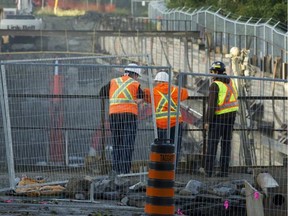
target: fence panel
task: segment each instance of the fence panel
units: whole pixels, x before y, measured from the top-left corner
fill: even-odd
[[[223,179],[228,183],[225,185],[226,189],[233,188],[233,181],[243,180],[252,183],[256,180],[250,179],[251,176],[257,176],[257,182],[260,183],[262,178],[271,178],[271,183],[275,181],[279,186],[269,189],[269,197],[260,197],[260,193],[254,189],[259,197],[259,201],[264,205],[257,210],[265,212],[269,215],[277,215],[281,216],[286,214],[287,206],[283,201],[287,199],[287,156],[288,152],[287,145],[287,119],[286,114],[288,106],[287,89],[287,80],[263,78],[258,74],[254,77],[238,77],[234,76],[230,77],[234,82],[238,84],[239,102],[240,106],[237,115],[233,131],[230,165],[227,177],[220,176],[221,172],[221,164],[222,150],[227,148],[222,146],[223,138],[217,145],[217,150],[215,153],[214,171],[212,177],[207,177],[207,169],[202,170],[207,162],[207,159],[209,146],[213,145],[213,140],[209,135],[209,131],[203,131],[203,126],[205,122],[207,105],[203,100],[207,100],[209,80],[213,78],[211,74],[187,73],[180,73],[178,79],[193,80],[197,81],[193,88],[189,91],[190,99],[186,104],[186,109],[200,120],[197,124],[189,125],[183,138],[184,143],[188,138],[193,146],[182,145],[182,159],[176,179],[181,182],[185,182],[190,181],[186,185],[185,192],[188,191],[197,198],[189,200],[189,204],[184,202],[177,202],[177,209],[186,215],[200,215],[204,214],[211,215],[223,215],[223,205],[226,210],[225,215],[229,212],[239,215],[246,215],[254,209],[247,204],[252,202],[253,198],[249,199],[249,187],[246,185],[244,192],[241,196],[245,196],[244,200],[238,200],[236,206],[231,199],[231,195],[235,193],[231,191],[224,194],[217,189],[219,185],[223,186]],[[218,200],[212,198],[206,199],[210,189],[213,190],[212,194],[223,198]],[[247,157],[251,157],[253,168],[247,165]],[[200,209],[196,201],[204,199]],[[223,121],[219,128],[228,123]],[[249,167],[253,169],[253,174],[248,171]],[[186,173],[191,173],[187,179]],[[200,136],[196,139],[198,131]],[[245,151],[245,145],[249,151]],[[189,79],[189,75],[194,78]],[[267,170],[266,174],[263,170]]]
[[[143,56],[132,56],[88,57],[47,59],[20,61],[12,61],[2,62],[2,74],[5,74],[5,79],[10,116],[13,153],[11,160],[15,163],[16,172],[15,176],[19,177],[32,171],[36,171],[33,175],[43,175],[45,171],[49,172],[49,181],[62,181],[73,175],[70,170],[63,172],[68,168],[79,168],[81,174],[94,172],[99,174],[104,172],[98,167],[106,161],[107,171],[111,165],[111,156],[112,147],[108,119],[108,101],[104,100],[106,109],[104,123],[101,119],[101,100],[98,95],[101,87],[111,79],[122,74],[126,63],[142,57]],[[142,114],[134,153],[134,160],[137,165],[134,171],[138,171],[142,161],[147,161],[149,145],[152,141],[153,128],[150,124],[151,120],[144,110]],[[7,173],[6,166],[7,161],[5,150],[5,141],[2,129],[1,138],[2,142],[1,149],[3,157],[1,159],[2,171]],[[103,123],[105,127],[106,133],[105,142],[101,141],[101,135],[103,131]],[[2,181],[1,188],[6,188],[8,179],[6,173],[6,180]],[[97,157],[103,157],[103,153],[107,160],[101,160]],[[91,153],[95,161],[89,161]],[[2,117],[8,118],[1,110]],[[115,63],[114,67],[107,65]],[[3,99],[0,104],[6,104]],[[148,126],[152,130],[145,130]],[[148,86],[144,82],[143,87]]]
[[[135,206],[135,199],[138,203],[138,208],[144,208],[146,181],[144,177],[148,168],[150,145],[154,140],[153,122],[148,104],[142,104],[138,120],[138,127],[131,173],[112,177],[107,175],[111,170],[111,158],[113,153],[112,136],[109,129],[108,112],[108,100],[105,99],[105,110],[101,103],[102,99],[98,97],[98,90],[112,78],[117,77],[123,73],[124,64],[129,56],[103,57],[56,59],[33,61],[24,61],[2,62],[2,76],[7,84],[7,94],[11,124],[11,129],[15,168],[15,177],[27,176],[33,178],[40,176],[50,183],[69,182],[65,186],[67,191],[71,186],[70,179],[82,177],[89,174],[94,180],[84,189],[84,183],[78,181],[78,192],[72,191],[72,198],[79,199],[79,193],[86,195],[90,191],[90,196],[84,196],[84,200],[121,200],[119,194],[124,191],[130,201],[126,205]],[[246,195],[240,192],[244,180],[253,183],[255,176],[246,168],[252,168],[251,164],[247,167],[247,157],[252,157],[253,170],[258,172],[256,168],[273,169],[269,171],[281,186],[274,190],[270,190],[268,198],[265,198],[265,210],[274,211],[282,216],[287,210],[282,199],[286,199],[285,184],[287,180],[283,174],[288,171],[284,166],[283,159],[287,153],[287,117],[286,113],[288,108],[286,80],[263,78],[258,74],[254,77],[230,77],[238,81],[239,88],[245,86],[249,87],[249,91],[239,94],[239,100],[245,112],[238,112],[233,132],[231,159],[229,170],[229,177],[206,177],[200,172],[204,165],[206,150],[210,140],[203,128],[205,122],[207,103],[208,88],[211,78],[210,74],[180,72],[177,79],[181,89],[187,86],[183,80],[189,80],[189,99],[178,106],[184,118],[184,131],[179,165],[176,169],[175,181],[180,190],[175,190],[175,206],[178,213],[202,215],[207,214],[219,215],[235,212],[239,215],[246,215]],[[148,87],[147,71],[152,69],[152,74],[161,69],[166,69],[171,74],[170,68],[162,67],[142,66],[144,76],[139,80],[142,88]],[[10,183],[7,175],[8,169],[2,169],[1,189],[7,187]],[[215,171],[219,170],[220,157],[218,148],[215,165]],[[219,185],[225,179],[229,184],[224,193]],[[3,140],[0,150],[4,152],[5,144]],[[37,198],[41,200],[43,194],[39,193]],[[11,161],[0,159],[3,164]],[[224,203],[228,201],[228,208],[224,208]],[[5,139],[2,131],[0,141]],[[1,105],[5,103],[2,97]],[[2,118],[7,116],[2,112]],[[247,155],[247,148],[251,155]],[[194,187],[194,183],[201,186]],[[100,115],[105,111],[105,116]],[[56,196],[62,196],[62,192]],[[199,199],[201,203],[201,209],[199,205]]]

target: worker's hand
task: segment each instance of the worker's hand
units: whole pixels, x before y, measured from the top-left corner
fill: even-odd
[[[144,103],[144,100],[142,99],[137,99],[135,100],[136,104],[140,104]]]
[[[208,131],[209,129],[209,124],[207,123],[204,124],[204,129]]]

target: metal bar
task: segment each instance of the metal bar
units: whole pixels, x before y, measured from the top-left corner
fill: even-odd
[[[48,37],[67,37],[67,35],[72,36],[78,36],[76,37],[82,36],[82,37],[95,35],[98,37],[104,36],[115,37],[119,37],[120,34],[122,38],[123,37],[137,37],[140,33],[142,37],[173,37],[177,38],[182,37],[190,37],[199,38],[200,34],[198,31],[140,31],[136,30],[128,31],[111,31],[107,30],[95,31],[80,30],[82,31],[68,30],[40,30],[42,31],[36,30],[26,30],[22,31],[18,30],[2,30],[1,28],[0,33],[1,35],[20,36],[31,36],[38,37],[43,36]]]
[[[174,165],[174,170],[176,173],[177,166],[176,162],[180,159],[178,158],[177,158],[179,155],[177,154],[178,150],[178,144],[179,128],[179,118],[181,110],[180,111],[181,95],[181,87],[183,82],[183,78],[181,72],[179,72],[178,77],[179,75],[178,82],[178,97],[176,117],[176,122],[174,138],[174,142],[175,150],[174,150],[176,157],[176,159],[174,162],[175,166]]]
[[[14,182],[15,180],[15,172],[14,161],[13,148],[12,141],[11,126],[9,108],[8,94],[7,91],[6,76],[5,66],[1,64],[1,68],[0,81],[1,81],[0,86],[0,98],[2,111],[3,119],[3,124],[5,140],[6,152],[8,169],[9,181],[10,188],[13,189],[15,188]]]
[[[75,98],[80,99],[78,98],[93,99],[101,99],[101,97],[97,95],[71,95],[63,94],[59,95],[45,94],[15,94],[12,93],[8,94],[8,97],[15,98],[63,98],[68,99]],[[259,99],[264,100],[288,100],[288,96],[239,96],[238,99],[253,100]],[[207,96],[188,96],[188,100],[191,99],[207,99]]]
[[[167,127],[168,125],[167,130],[167,139],[170,139],[170,133],[171,125],[170,127],[171,119],[170,113],[171,111],[171,95],[172,79],[172,74],[171,67],[168,72],[169,76],[168,89],[168,97],[169,95],[168,100],[168,118],[167,125],[168,123]]]
[[[158,137],[156,121],[155,109],[154,98],[153,88],[152,81],[153,83],[152,76],[152,69],[148,69],[148,82],[150,91],[151,99],[152,115],[153,122],[154,136],[156,140]],[[148,56],[148,62],[150,66],[151,64],[151,58],[152,57]]]

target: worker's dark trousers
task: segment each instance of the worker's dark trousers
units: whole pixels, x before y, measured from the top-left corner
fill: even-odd
[[[10,50],[10,45],[8,44],[2,44],[1,51],[4,52],[9,52]]]
[[[133,154],[136,135],[137,129],[137,116],[133,114],[129,113],[123,113],[121,114],[111,114],[109,117],[111,134],[113,139],[113,161],[112,168],[117,174],[121,174],[130,173],[132,156]]]
[[[182,128],[182,124],[179,124],[178,137],[177,149],[176,162],[176,167],[180,158],[181,147],[182,139],[182,133],[183,129]],[[163,129],[157,128],[158,139],[167,139],[168,130],[167,129]],[[170,128],[170,138],[173,144],[175,144],[174,140],[176,128],[176,126]],[[175,147],[176,149],[176,146]]]
[[[231,144],[233,128],[235,118],[226,118],[228,119],[223,119],[215,121],[214,123],[210,123],[209,127],[208,136],[208,143],[206,155],[205,170],[207,174],[207,175],[211,176],[212,174],[214,165],[219,141],[221,142],[220,166],[222,175],[228,175],[228,173],[231,151]]]

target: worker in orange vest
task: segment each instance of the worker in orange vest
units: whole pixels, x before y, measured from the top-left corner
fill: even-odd
[[[206,177],[211,177],[213,172],[214,165],[217,151],[218,142],[221,141],[220,169],[220,173],[216,175],[219,177],[227,177],[230,159],[231,149],[231,144],[233,127],[238,109],[239,109],[237,88],[233,80],[229,78],[225,72],[225,64],[219,61],[215,61],[210,68],[210,73],[221,76],[212,76],[212,83],[209,88],[208,104],[204,128],[208,131],[208,143],[206,155],[205,171]]]
[[[168,110],[169,100],[171,100],[170,105],[170,140],[174,143],[174,139],[176,130],[177,116],[177,110],[178,96],[179,88],[171,84],[170,95],[168,95],[169,91],[169,77],[168,73],[164,71],[159,71],[156,75],[154,79],[155,83],[153,90],[155,113],[158,139],[167,139],[168,130]],[[180,155],[182,138],[182,126],[183,120],[180,111],[179,116],[179,125],[177,145],[176,166],[177,166]],[[180,94],[180,101],[185,101],[188,97],[188,93],[187,89],[182,88]],[[144,89],[145,96],[144,98],[145,102],[151,103],[151,98],[150,91],[147,87],[146,89]]]
[[[116,78],[112,79],[109,83],[101,88],[99,95],[103,98],[109,98],[109,116],[110,128],[113,139],[113,162],[112,167],[113,171],[119,174],[123,174],[130,173],[132,156],[133,154],[137,128],[138,103],[141,103],[144,96],[144,94],[140,86],[140,84],[137,80],[140,75],[141,77],[141,68],[139,68],[137,64],[132,63],[127,66],[124,70],[125,72],[123,76]]]

